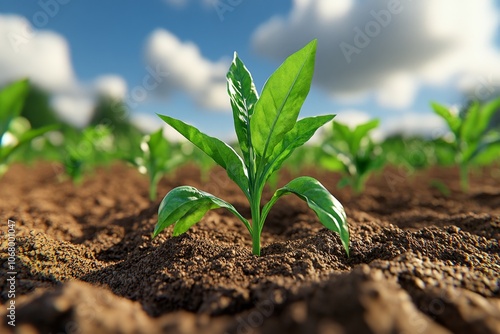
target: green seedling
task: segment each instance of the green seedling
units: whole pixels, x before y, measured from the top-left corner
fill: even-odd
[[[86,171],[91,170],[97,166],[108,164],[114,157],[114,138],[109,127],[104,125],[89,126],[82,131],[68,128],[64,134],[64,141],[60,159],[62,162],[66,173],[76,185],[81,182]]]
[[[163,129],[160,129],[150,135],[144,136],[140,145],[142,154],[134,158],[126,159],[131,163],[138,168],[139,172],[143,174],[148,174],[149,178],[149,197],[153,202],[157,197],[157,184],[164,175],[172,171],[184,162],[185,159],[175,150],[173,145],[163,136]]]
[[[412,174],[416,171],[424,169],[436,163],[436,158],[435,143],[420,137],[406,137],[402,135],[396,135],[385,139],[385,140],[380,144],[386,160],[389,164],[404,168],[408,174]]]
[[[432,107],[435,113],[443,118],[454,137],[447,147],[454,153],[455,161],[458,164],[460,172],[460,183],[463,191],[467,191],[469,187],[469,170],[472,164],[483,159],[491,162],[492,158],[498,158],[498,149],[500,145],[500,130],[498,126],[492,126],[491,121],[495,113],[500,110],[500,98],[487,103],[473,102],[466,108],[458,113],[454,113],[448,108],[437,103],[432,103]]]
[[[381,149],[375,145],[369,136],[370,131],[376,129],[379,125],[379,120],[375,119],[363,124],[361,124],[352,129],[345,125],[338,122],[333,122],[333,133],[325,142],[323,146],[324,151],[328,154],[321,159],[322,166],[330,170],[341,172],[343,176],[337,187],[341,188],[348,185],[358,194],[364,190],[365,183],[372,172],[382,167],[385,162],[381,153]]]
[[[213,159],[241,189],[249,201],[251,213],[251,223],[244,217],[229,203],[211,194],[189,186],[181,186],[170,191],[161,202],[158,213],[158,220],[153,233],[153,238],[170,225],[174,225],[173,232],[174,237],[183,233],[200,220],[208,210],[224,207],[241,220],[252,236],[253,254],[261,255],[260,236],[267,216],[271,208],[282,195],[294,194],[306,202],[311,209],[315,211],[321,223],[327,228],[340,234],[342,244],[348,254],[349,234],[345,212],[340,202],[316,179],[304,176],[295,179],[276,191],[268,203],[261,207],[262,193],[267,180],[277,170],[296,148],[306,143],[320,127],[333,119],[335,115],[328,115],[305,118],[297,121],[298,115],[310,88],[313,75],[317,41],[314,40],[297,52],[288,57],[280,67],[268,78],[259,98],[251,75],[236,53],[227,76],[227,86],[233,113],[235,131],[243,156],[238,155],[232,147],[218,139],[204,134],[194,127],[168,116],[158,115],[166,122]]]
[[[196,161],[196,165],[200,172],[200,179],[202,183],[208,182],[210,178],[210,171],[214,168],[215,164],[213,160],[206,154],[197,147],[193,146],[190,142],[184,142],[181,147],[183,152],[187,154],[186,160],[189,159]]]
[[[430,182],[430,187],[433,188],[437,189],[443,196],[448,197],[449,197],[451,193],[449,189],[445,183],[440,180],[434,179],[433,178]]]
[[[25,100],[29,90],[29,84],[28,80],[22,80],[7,86],[0,91],[0,176],[6,172],[13,155],[22,145],[29,143],[35,138],[40,136],[49,131],[56,128],[53,126],[48,126],[36,129],[32,129],[28,120],[20,116]]]

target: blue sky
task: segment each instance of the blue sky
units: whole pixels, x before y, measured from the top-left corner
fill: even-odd
[[[113,77],[105,82],[123,95],[129,94],[148,75],[147,66],[165,65],[172,74],[162,83],[164,88],[150,93],[147,99],[131,107],[135,121],[154,128],[154,112],[172,115],[199,126],[207,132],[228,137],[232,134],[231,116],[227,108],[222,86],[214,88],[221,78],[221,68],[229,63],[235,50],[252,73],[259,91],[267,78],[286,56],[313,38],[318,38],[318,57],[315,81],[301,116],[337,112],[342,121],[354,123],[372,117],[380,117],[387,132],[398,130],[421,132],[442,126],[429,110],[429,100],[436,100],[450,105],[464,102],[464,93],[483,96],[498,95],[500,68],[499,1],[481,0],[467,4],[443,0],[437,6],[434,1],[421,1],[418,5],[407,0],[398,1],[400,7],[389,7],[396,0],[367,2],[352,0],[300,0],[292,1],[204,0],[110,1],[82,0],[2,1],[0,8],[0,35],[21,28],[12,20],[6,23],[7,14],[23,18],[35,32],[29,41],[38,48],[26,48],[23,64],[33,62],[33,66],[22,66],[17,55],[0,57],[0,68],[20,68],[4,78],[0,77],[0,84],[17,76],[27,75],[66,103],[55,103],[70,120],[77,113],[88,113],[80,102],[90,98],[99,78]],[[43,66],[48,72],[50,62],[37,59],[37,51],[54,62],[54,80],[42,76]],[[372,29],[368,46],[356,44],[357,31],[367,34]],[[357,48],[359,53],[351,53],[349,63],[341,43]],[[183,62],[178,50],[185,50],[185,59],[194,54],[192,62]],[[44,32],[52,32],[53,42],[41,38]],[[76,96],[80,104],[71,111],[71,99]],[[176,47],[165,52],[164,44],[173,43]],[[197,72],[206,74],[197,83]],[[60,52],[64,43],[70,53]],[[70,91],[59,87],[76,86]],[[192,45],[199,51],[192,53]],[[80,125],[86,117],[80,117]]]

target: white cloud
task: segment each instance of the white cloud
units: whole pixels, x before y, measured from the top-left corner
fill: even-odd
[[[188,95],[199,105],[205,108],[216,110],[230,110],[229,99],[226,92],[226,79],[225,77],[229,62],[221,60],[215,62],[205,58],[201,53],[197,45],[191,42],[182,42],[174,35],[168,31],[162,29],[158,29],[149,36],[146,47],[146,55],[147,61],[154,69],[158,66],[169,73],[169,77],[166,81],[162,83],[163,89],[157,91],[169,94],[175,91],[180,91]]]
[[[145,133],[151,133],[158,130],[158,129],[163,128],[163,133],[165,138],[166,138],[171,142],[185,142],[188,140],[169,125],[162,121],[158,116],[144,113],[134,113],[131,117],[131,122],[140,130]]]
[[[28,20],[23,17],[15,15],[0,15],[0,86],[25,77],[29,78],[32,83],[54,96],[50,102],[61,119],[73,125],[81,127],[85,126],[91,118],[95,107],[96,95],[105,94],[118,99],[123,99],[126,93],[126,83],[121,77],[114,75],[104,75],[96,79],[94,83],[87,85],[78,81],[74,74],[71,61],[69,45],[63,36],[53,32],[42,30],[33,30]]]
[[[334,120],[338,122],[348,126],[353,129],[359,125],[366,123],[374,118],[366,112],[352,109],[352,110],[348,109],[346,110],[342,110],[338,112]],[[378,142],[382,140],[386,136],[382,127],[383,123],[382,120],[378,128],[372,130],[369,135],[372,139]]]
[[[367,122],[373,118],[367,113],[362,111],[352,109],[347,109],[336,112],[336,117],[332,120],[341,123],[353,128],[360,124]],[[330,122],[318,129],[311,139],[307,143],[310,145],[316,145],[323,142],[325,138],[331,134],[332,130],[331,122]]]
[[[97,78],[94,82],[94,85],[97,95],[103,95],[119,100],[124,100],[127,92],[127,85],[125,81],[122,77],[115,75],[105,75]]]
[[[252,38],[253,47],[261,54],[280,61],[314,38],[318,38],[318,47],[315,82],[333,97],[344,99],[375,94],[376,101],[382,105],[399,108],[411,106],[419,86],[453,84],[461,89],[468,82],[492,73],[496,81],[500,81],[500,53],[494,44],[494,37],[497,31],[500,16],[493,0],[462,1],[446,0],[422,0],[418,1],[404,0],[378,0],[366,2],[357,0],[332,1],[328,0],[294,0],[292,10],[286,17],[275,16],[257,28]]]
[[[406,112],[382,121],[381,124],[381,131],[385,137],[395,134],[401,134],[407,136],[415,136],[438,137],[448,132],[445,122],[437,115],[429,113],[424,114],[415,112]]]
[[[333,120],[351,127],[349,128],[353,128],[359,125],[367,122],[373,118],[367,113],[362,111],[354,110],[343,110],[339,112],[338,112],[336,117]]]
[[[25,18],[14,15],[0,15],[0,60],[0,86],[23,77],[29,77],[32,82],[47,90],[51,91],[56,90],[60,91],[75,84],[74,76],[71,64],[69,48],[67,43],[63,37],[55,33],[47,31],[33,31],[29,23]]]
[[[83,127],[88,124],[93,114],[95,102],[93,98],[86,95],[87,94],[73,93],[68,94],[61,94],[54,97],[51,102],[52,106],[60,118],[64,121],[72,125],[79,127]]]

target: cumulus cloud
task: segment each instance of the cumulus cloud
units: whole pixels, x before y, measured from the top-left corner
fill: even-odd
[[[336,113],[334,121],[341,123],[353,128],[372,119],[372,118],[368,113],[361,111],[353,109],[345,109],[347,110],[342,110]],[[332,131],[331,123],[328,124],[320,128],[307,143],[310,145],[316,145],[322,143],[326,137],[330,135]]]
[[[57,90],[58,91],[63,90],[74,85],[75,81],[71,63],[69,47],[65,39],[61,36],[55,33],[47,31],[33,31],[30,24],[25,18],[14,15],[0,15],[0,60],[0,86],[23,77],[29,77],[32,82],[49,91]]]
[[[347,100],[373,94],[377,102],[384,106],[403,108],[411,105],[420,85],[443,85],[452,83],[459,89],[478,87],[478,79],[486,78],[493,73],[494,81],[500,81],[500,53],[493,43],[500,17],[493,0],[483,0],[458,2],[453,0],[422,0],[418,1],[404,0],[376,0],[372,1],[346,0],[294,0],[292,10],[286,17],[275,16],[257,28],[252,37],[253,46],[261,54],[280,61],[315,37],[319,39],[315,78],[315,83],[333,97]]]
[[[60,94],[53,97],[52,102],[52,106],[61,120],[78,127],[83,127],[88,124],[93,114],[95,102],[94,98],[81,92]]]
[[[158,117],[154,115],[143,113],[135,113],[131,116],[131,120],[136,127],[141,131],[145,133],[151,133],[160,129],[160,128],[164,128],[163,133],[165,138],[172,142],[185,142],[188,140],[177,131],[169,125],[164,122]]]
[[[439,137],[448,132],[447,127],[442,118],[434,114],[423,114],[415,112],[406,112],[390,118],[381,123],[381,132],[384,138],[385,137],[396,134],[401,134],[407,136]]]
[[[334,120],[338,122],[346,125],[352,128],[353,128],[359,125],[367,122],[373,118],[367,113],[362,111],[356,110],[343,110],[339,112],[338,112]]]
[[[103,95],[115,99],[120,100],[124,100],[126,96],[127,90],[127,85],[125,81],[122,77],[115,75],[105,75],[99,77],[95,80],[93,85],[98,95]]]
[[[98,95],[107,95],[114,98],[123,99],[127,90],[125,81],[121,77],[114,75],[104,75],[98,78],[92,83],[88,84],[82,83],[75,77],[71,61],[69,44],[61,35],[50,31],[40,30],[34,30],[31,26],[30,22],[23,17],[16,15],[0,15],[0,66],[0,86],[27,77],[33,84],[53,95],[51,104],[61,119],[73,125],[81,127],[85,126],[92,117]]]
[[[151,67],[156,68],[160,66],[163,70],[168,72],[169,76],[166,80],[161,83],[162,89],[157,90],[157,92],[162,92],[167,95],[175,91],[179,91],[184,93],[191,97],[197,104],[205,108],[216,110],[230,110],[230,106],[226,91],[226,80],[225,75],[230,63],[226,60],[212,61],[203,56],[195,43],[180,41],[175,35],[163,29],[158,29],[149,36],[146,46],[146,57],[147,61]]]

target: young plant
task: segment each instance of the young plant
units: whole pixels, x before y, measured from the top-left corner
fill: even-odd
[[[149,178],[149,196],[152,201],[156,200],[157,196],[157,184],[164,175],[170,172],[183,163],[185,159],[175,151],[173,145],[169,143],[163,135],[163,128],[149,135],[144,136],[140,145],[142,153],[141,155],[137,157],[126,159],[139,169],[138,170],[143,174],[148,174]]]
[[[337,122],[333,122],[333,133],[325,142],[323,149],[329,155],[322,158],[320,163],[327,169],[341,172],[343,176],[338,185],[339,189],[349,184],[356,194],[361,193],[370,174],[384,165],[385,161],[381,153],[381,149],[373,143],[369,136],[369,132],[377,128],[380,120],[376,119],[363,124],[361,124],[352,129],[345,125]]]
[[[436,146],[435,142],[417,136],[407,137],[402,134],[398,134],[387,138],[381,143],[381,147],[387,162],[392,165],[404,168],[408,174],[412,174],[417,171],[427,168],[432,165],[436,164]]]
[[[91,170],[97,166],[104,165],[110,163],[115,156],[114,139],[111,130],[107,125],[102,125],[90,126],[81,131],[70,128],[65,130],[64,137],[64,142],[61,148],[60,159],[64,167],[66,175],[70,177],[73,182],[77,184],[81,182],[86,171]]]
[[[460,174],[460,183],[463,191],[467,191],[469,187],[469,170],[471,165],[480,159],[484,159],[489,155],[497,156],[500,143],[500,130],[498,126],[493,126],[491,121],[495,113],[500,111],[500,98],[487,103],[473,102],[466,108],[460,112],[454,113],[448,108],[437,103],[432,103],[432,107],[435,113],[444,119],[450,130],[453,135],[453,139],[449,145],[450,150],[454,153],[455,161],[459,166]]]
[[[177,236],[185,232],[200,220],[209,209],[226,208],[241,220],[252,236],[253,254],[260,255],[260,236],[267,216],[271,208],[282,195],[294,194],[306,202],[310,208],[314,210],[322,224],[329,229],[340,234],[342,244],[348,255],[349,233],[344,210],[339,201],[329,193],[323,185],[314,178],[303,176],[295,179],[276,191],[269,202],[261,207],[262,192],[268,178],[277,170],[296,148],[306,143],[320,127],[333,119],[335,115],[329,115],[305,118],[297,121],[301,107],[309,91],[313,75],[317,41],[314,40],[297,52],[288,57],[280,67],[269,77],[259,98],[251,75],[236,53],[227,76],[227,86],[233,113],[235,130],[242,153],[242,157],[237,154],[234,149],[219,139],[204,134],[194,127],[168,116],[158,115],[165,121],[208,155],[219,165],[225,169],[228,175],[241,189],[249,201],[251,213],[251,223],[244,217],[229,203],[211,194],[189,186],[181,186],[170,191],[161,202],[158,213],[158,220],[153,233],[153,238],[170,225],[174,225],[173,235]]]
[[[21,146],[30,142],[35,138],[55,128],[54,126],[48,126],[37,129],[32,129],[28,120],[20,116],[29,88],[29,84],[28,80],[22,80],[7,86],[0,91],[0,176],[6,172],[10,161],[13,155]]]

